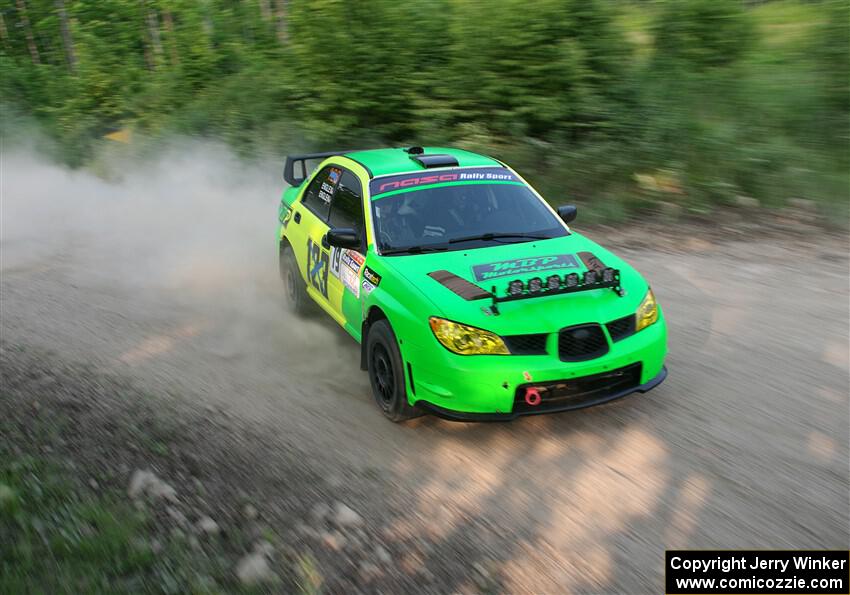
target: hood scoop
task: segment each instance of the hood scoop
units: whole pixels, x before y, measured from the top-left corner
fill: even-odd
[[[446,154],[416,154],[410,156],[411,159],[426,168],[453,167],[458,167],[458,161],[454,156]]]

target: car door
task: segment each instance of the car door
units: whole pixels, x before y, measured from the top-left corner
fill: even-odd
[[[288,232],[307,285],[307,291],[317,303],[341,324],[343,320],[337,308],[332,307],[329,297],[331,293],[329,283],[331,279],[330,270],[331,260],[329,247],[322,244],[328,228],[328,220],[331,202],[342,175],[342,167],[332,164],[322,168],[310,182],[303,194],[301,200],[294,205],[291,226],[298,226]]]
[[[360,303],[360,271],[365,260],[366,244],[366,235],[363,205],[363,194],[361,181],[354,173],[341,167],[342,173],[331,203],[329,221],[329,228],[347,228],[354,229],[360,237],[361,243],[358,249],[330,247],[330,263],[328,283],[329,301],[331,307],[345,323],[353,326],[358,333],[361,314]]]

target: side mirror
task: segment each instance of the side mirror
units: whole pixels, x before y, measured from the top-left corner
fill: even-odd
[[[325,240],[328,246],[353,249],[359,248],[361,244],[361,240],[359,235],[354,229],[348,228],[332,228],[326,233]]]
[[[557,208],[557,212],[564,222],[569,223],[575,220],[577,216],[577,207],[574,205],[565,205]]]

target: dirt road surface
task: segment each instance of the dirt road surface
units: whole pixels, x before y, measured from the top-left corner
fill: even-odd
[[[346,490],[359,480],[357,506],[368,522],[422,543],[413,565],[427,570],[421,589],[445,592],[477,588],[471,570],[489,576],[501,590],[513,592],[661,592],[665,548],[847,548],[850,543],[848,508],[848,262],[846,238],[824,234],[768,234],[739,239],[697,227],[682,231],[589,229],[587,235],[616,249],[648,277],[669,321],[669,378],[658,389],[598,408],[496,424],[451,423],[427,416],[401,426],[383,420],[372,400],[366,375],[358,369],[358,346],[322,321],[296,321],[282,313],[275,260],[273,199],[225,214],[196,211],[202,236],[186,227],[190,219],[122,203],[129,213],[99,209],[71,215],[37,198],[67,181],[89,197],[103,192],[64,173],[6,169],[2,250],[2,338],[4,345],[50,350],[58,358],[128,378],[150,393],[209,410],[222,411],[265,434],[270,465],[276,449],[289,449],[322,478],[327,501],[347,501]],[[252,486],[265,501],[282,497],[259,484]],[[224,202],[213,199],[209,209],[223,211]]]

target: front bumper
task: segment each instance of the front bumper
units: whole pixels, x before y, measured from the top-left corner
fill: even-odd
[[[536,408],[506,413],[473,413],[450,410],[432,404],[423,400],[417,401],[417,406],[430,413],[442,418],[453,421],[509,421],[524,415],[535,415],[581,409],[605,403],[622,398],[635,392],[646,393],[660,384],[666,379],[668,373],[665,365],[658,375],[648,382],[641,385],[603,395],[590,399],[582,399],[572,403],[567,402],[553,406],[547,406],[543,404]]]
[[[582,408],[619,398],[636,391],[645,392],[661,383],[667,375],[664,366],[667,336],[666,326],[662,313],[655,324],[620,341],[609,341],[610,348],[607,354],[587,361],[563,362],[557,356],[556,333],[551,336],[546,355],[464,356],[452,354],[434,342],[437,348],[419,348],[409,342],[402,344],[402,356],[406,361],[409,374],[408,395],[412,404],[452,419],[512,419],[520,415]],[[565,389],[555,403],[545,402],[531,411],[517,402],[518,396],[525,387],[547,386],[560,383]],[[570,397],[570,385],[587,383],[590,379],[636,368],[640,368],[627,383],[612,382],[594,386],[576,398]]]

